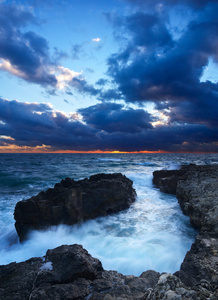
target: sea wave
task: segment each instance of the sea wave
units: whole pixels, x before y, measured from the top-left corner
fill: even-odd
[[[98,158],[95,160],[99,161],[108,162],[112,161],[113,162],[119,162],[123,160],[119,158]]]

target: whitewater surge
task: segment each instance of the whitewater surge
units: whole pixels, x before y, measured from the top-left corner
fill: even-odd
[[[150,156],[142,155],[120,155],[116,156],[110,155],[56,155],[25,156],[25,163],[20,160],[16,169],[16,176],[22,173],[22,178],[15,188],[10,186],[9,178],[0,200],[1,227],[0,234],[0,264],[6,264],[13,261],[20,262],[35,256],[43,256],[47,250],[65,244],[81,244],[93,256],[100,259],[105,270],[116,270],[126,275],[140,275],[144,270],[153,269],[160,272],[174,272],[180,269],[180,265],[196,236],[196,231],[190,226],[189,219],[181,213],[176,197],[164,194],[152,186],[152,172],[167,165],[170,169],[173,164],[179,165],[181,159],[188,161],[184,157],[178,156],[173,162],[157,155]],[[52,186],[62,178],[69,177],[77,180],[100,172],[121,172],[132,180],[137,193],[137,200],[129,209],[118,214],[88,221],[80,225],[71,226],[61,225],[53,227],[43,232],[35,231],[30,234],[28,240],[22,244],[19,243],[14,227],[13,214],[13,209],[17,201],[31,196],[48,187]],[[10,165],[12,171],[14,162],[12,156]],[[10,171],[8,175],[13,179],[14,173]],[[26,168],[29,161],[29,169]]]

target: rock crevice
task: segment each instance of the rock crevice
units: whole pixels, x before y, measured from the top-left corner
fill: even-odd
[[[179,271],[174,274],[160,273],[150,270],[142,273],[139,277],[133,276],[125,276],[115,271],[107,271],[103,269],[100,261],[92,257],[81,245],[64,245],[48,251],[43,258],[33,258],[23,263],[14,263],[4,266],[0,266],[0,299],[11,300],[71,300],[75,299],[98,300],[131,300],[135,299],[142,300],[150,300],[163,299],[174,300],[178,299],[185,300],[191,299],[198,300],[218,300],[218,238],[217,234],[218,170],[218,166],[198,166],[190,165],[174,171],[155,171],[153,183],[164,192],[176,194],[184,213],[190,216],[191,224],[200,231],[196,240],[186,255]],[[119,179],[115,184],[113,175],[99,174],[83,181],[76,182],[70,179],[66,179],[52,189],[28,200],[17,205],[16,209],[17,227],[24,226],[24,231],[21,230],[21,238],[26,233],[26,229],[30,230],[32,225],[25,228],[29,218],[25,215],[35,209],[34,221],[43,215],[43,228],[52,222],[67,221],[71,216],[71,210],[79,215],[74,217],[77,221],[90,213],[94,218],[97,213],[104,215],[128,207],[135,198],[135,192],[132,188],[132,182],[124,179],[124,184],[122,175],[114,175]],[[115,197],[113,193],[126,185],[127,193],[119,191],[119,200]],[[88,188],[94,183],[95,188],[99,187],[99,181],[101,181],[100,187],[97,193]],[[115,188],[112,193],[107,192],[114,183]],[[89,204],[90,198],[92,194],[93,204]],[[112,203],[109,195],[113,194]],[[20,218],[24,215],[24,223]],[[100,206],[97,203],[100,196]],[[98,193],[101,189],[101,197]],[[62,213],[61,218],[58,211]]]
[[[175,194],[183,212],[190,217],[190,221],[193,227],[198,229],[199,233],[191,248],[187,253],[179,271],[177,275],[187,286],[195,287],[200,284],[205,280],[212,290],[216,290],[218,286],[218,165],[188,165],[186,166],[182,166],[180,170],[163,170],[154,172],[153,183],[164,192]]]

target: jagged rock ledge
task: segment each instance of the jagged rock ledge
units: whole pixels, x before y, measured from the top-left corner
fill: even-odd
[[[25,262],[19,263],[14,263],[4,266],[0,266],[0,299],[9,300],[77,300],[81,299],[92,300],[110,300],[115,299],[119,300],[148,299],[152,300],[161,299],[198,299],[198,291],[194,291],[187,287],[175,276],[166,273],[161,275],[157,272],[150,270],[143,273],[139,277],[133,276],[125,276],[115,271],[105,271],[102,267],[101,262],[97,259],[93,258],[81,245],[63,245],[52,250],[48,250],[45,256],[41,258],[33,258]]]
[[[77,181],[67,178],[45,192],[40,192],[38,195],[26,200],[20,201],[16,204],[14,215],[16,229],[21,241],[25,240],[28,234],[32,230],[38,230],[45,229],[53,225],[64,224],[71,225],[90,219],[115,213],[128,208],[135,201],[136,193],[133,187],[133,182],[125,176],[120,173],[115,173],[113,174],[96,174],[87,179]]]
[[[33,258],[23,263],[14,263],[4,266],[0,266],[0,299],[11,300],[56,300],[75,299],[98,300],[102,299],[109,300],[115,299],[120,300],[132,299],[145,300],[167,299],[172,300],[182,299],[213,300],[218,299],[217,273],[218,255],[217,230],[217,195],[218,191],[217,182],[217,166],[187,166],[181,168],[182,172],[178,170],[172,171],[159,171],[154,173],[154,183],[166,192],[172,192],[170,185],[172,181],[174,192],[178,198],[183,211],[190,216],[193,225],[199,230],[199,234],[191,249],[186,256],[180,270],[174,274],[160,273],[150,270],[143,273],[138,277],[134,276],[125,276],[115,271],[105,271],[99,260],[92,257],[80,245],[63,246],[47,251],[44,258]]]
[[[191,248],[187,253],[181,266],[181,269],[176,274],[186,285],[196,289],[201,283],[203,286],[202,299],[212,299],[209,292],[214,291],[214,299],[218,299],[218,165],[199,165],[199,166],[191,164],[187,166],[183,166],[178,170],[168,170],[155,171],[153,174],[153,183],[163,192],[175,194],[183,212],[190,217],[191,224],[194,228],[198,229],[199,233]]]

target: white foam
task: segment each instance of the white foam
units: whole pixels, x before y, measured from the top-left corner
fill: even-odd
[[[52,262],[49,261],[45,263],[40,267],[40,270],[53,270],[53,267]]]
[[[140,275],[144,271],[151,269],[161,272],[174,272],[178,270],[182,261],[194,238],[193,235],[191,237],[185,236],[187,219],[186,217],[182,216],[176,199],[172,196],[162,194],[158,191],[150,188],[148,183],[148,187],[137,189],[138,197],[136,202],[130,209],[115,215],[89,221],[79,226],[70,226],[60,225],[43,232],[35,231],[31,233],[28,240],[22,244],[16,244],[12,246],[6,251],[2,250],[0,254],[0,264],[5,264],[10,262],[11,260],[22,261],[34,256],[42,256],[46,254],[47,249],[51,249],[63,244],[80,244],[89,251],[92,256],[100,259],[105,269],[117,270],[124,274]],[[138,186],[143,182],[150,181],[145,175],[144,179],[140,176],[135,179]]]
[[[114,162],[112,161],[119,162],[121,161],[121,159],[115,158],[99,158],[96,160],[101,161],[110,162],[110,161]]]

